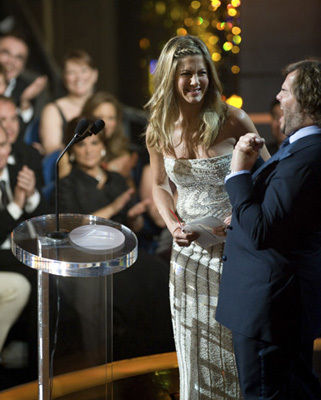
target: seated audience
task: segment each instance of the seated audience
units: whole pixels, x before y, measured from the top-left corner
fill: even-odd
[[[60,180],[60,208],[61,212],[68,212],[90,214],[109,219],[128,225],[133,231],[137,232],[143,227],[143,220],[142,215],[146,210],[146,206],[149,200],[135,204],[133,202],[134,188],[129,188],[123,176],[118,173],[105,170],[102,161],[108,151],[104,145],[104,131],[98,134],[90,136],[72,146],[69,151],[70,155],[70,160],[73,166],[70,174]],[[74,135],[74,130],[79,119],[76,118],[67,125],[66,134],[66,143],[69,143]]]
[[[37,288],[37,272],[21,263],[13,254],[11,250],[10,234],[21,222],[32,217],[48,213],[48,207],[36,186],[36,177],[34,171],[26,165],[22,165],[18,162],[14,164],[9,164],[8,161],[11,151],[11,145],[8,132],[0,125],[0,179],[1,183],[0,216],[1,221],[0,228],[0,270],[12,273],[14,272],[22,275],[27,278],[32,288],[29,301],[21,317],[23,321],[22,329],[17,332],[17,340],[27,343],[29,354],[28,363],[29,379],[35,379],[37,368],[37,304],[36,300]],[[16,278],[17,285],[24,285],[24,292],[20,292],[22,298],[18,301],[16,312],[12,317],[19,314],[28,298],[28,289],[20,276],[16,275],[11,277],[12,280]],[[10,358],[7,351],[6,358]],[[12,290],[17,290],[13,286]]]

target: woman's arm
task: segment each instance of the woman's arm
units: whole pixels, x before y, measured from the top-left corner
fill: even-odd
[[[44,108],[41,115],[40,122],[39,136],[45,152],[45,154],[49,154],[54,151],[62,148],[63,134],[63,122],[59,113],[56,107],[53,103],[48,103]]]
[[[153,221],[158,227],[163,228],[166,226],[164,221],[159,212],[153,200],[153,196],[152,191],[153,191],[152,184],[152,173],[150,164],[146,164],[143,169],[139,187],[139,195],[141,200],[149,199],[150,203],[147,206],[147,212],[150,217]]]
[[[175,204],[173,195],[168,176],[167,176],[164,164],[164,160],[162,154],[158,153],[154,148],[148,148],[152,175],[153,199],[157,208],[167,227],[177,244],[181,246],[189,246],[191,242],[199,236],[195,233],[191,232],[186,233],[182,231],[180,223],[175,218],[171,211],[175,212]],[[148,129],[147,134],[148,136]]]

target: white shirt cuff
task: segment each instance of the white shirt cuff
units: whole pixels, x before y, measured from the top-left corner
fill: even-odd
[[[23,210],[14,202],[12,200],[7,206],[7,210],[12,217],[16,220],[18,220],[21,216],[23,214]]]
[[[40,202],[40,194],[38,190],[36,189],[33,195],[28,198],[25,205],[25,211],[28,213],[32,213],[38,206]]]
[[[29,123],[33,116],[34,112],[34,111],[33,107],[29,107],[28,109],[24,110],[19,109],[19,114],[21,117],[24,123]]]
[[[225,182],[229,179],[235,176],[243,174],[250,174],[252,173],[248,170],[241,170],[239,171],[233,171],[228,174],[225,178]]]

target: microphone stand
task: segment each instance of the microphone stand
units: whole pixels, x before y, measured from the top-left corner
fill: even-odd
[[[59,220],[59,162],[60,160],[66,152],[74,143],[78,138],[79,140],[80,135],[77,131],[74,136],[71,141],[70,141],[66,147],[58,157],[55,164],[55,212],[56,230],[47,234],[47,237],[58,240],[61,240],[67,237],[69,232],[67,231],[60,231]]]
[[[55,206],[56,226],[56,230],[47,234],[47,237],[57,240],[62,240],[68,236],[69,232],[65,230],[60,232],[59,221],[59,161],[70,147],[76,142],[80,141],[89,136],[96,134],[104,128],[105,123],[101,120],[96,120],[92,126],[89,131],[86,132],[89,124],[87,120],[83,119],[78,122],[75,132],[76,132],[74,136],[59,156],[56,161],[55,168]]]

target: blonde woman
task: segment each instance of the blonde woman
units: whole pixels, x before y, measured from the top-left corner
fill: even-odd
[[[169,40],[161,53],[154,76],[154,93],[147,105],[150,115],[146,136],[153,176],[153,197],[159,211],[173,237],[173,247],[171,259],[170,286],[170,295],[172,318],[180,375],[180,400],[238,399],[242,398],[238,380],[233,350],[231,333],[215,321],[215,312],[221,274],[223,243],[204,249],[196,243],[198,236],[196,232],[183,232],[182,224],[205,216],[214,216],[224,221],[231,213],[228,197],[224,187],[224,178],[229,172],[232,151],[239,137],[248,132],[257,132],[247,113],[223,103],[221,97],[222,91],[219,79],[207,47],[200,39],[192,36],[178,36]],[[169,179],[175,183],[177,191],[176,211],[169,183]],[[263,160],[270,157],[265,148],[262,152]],[[180,223],[173,215],[175,210]]]

